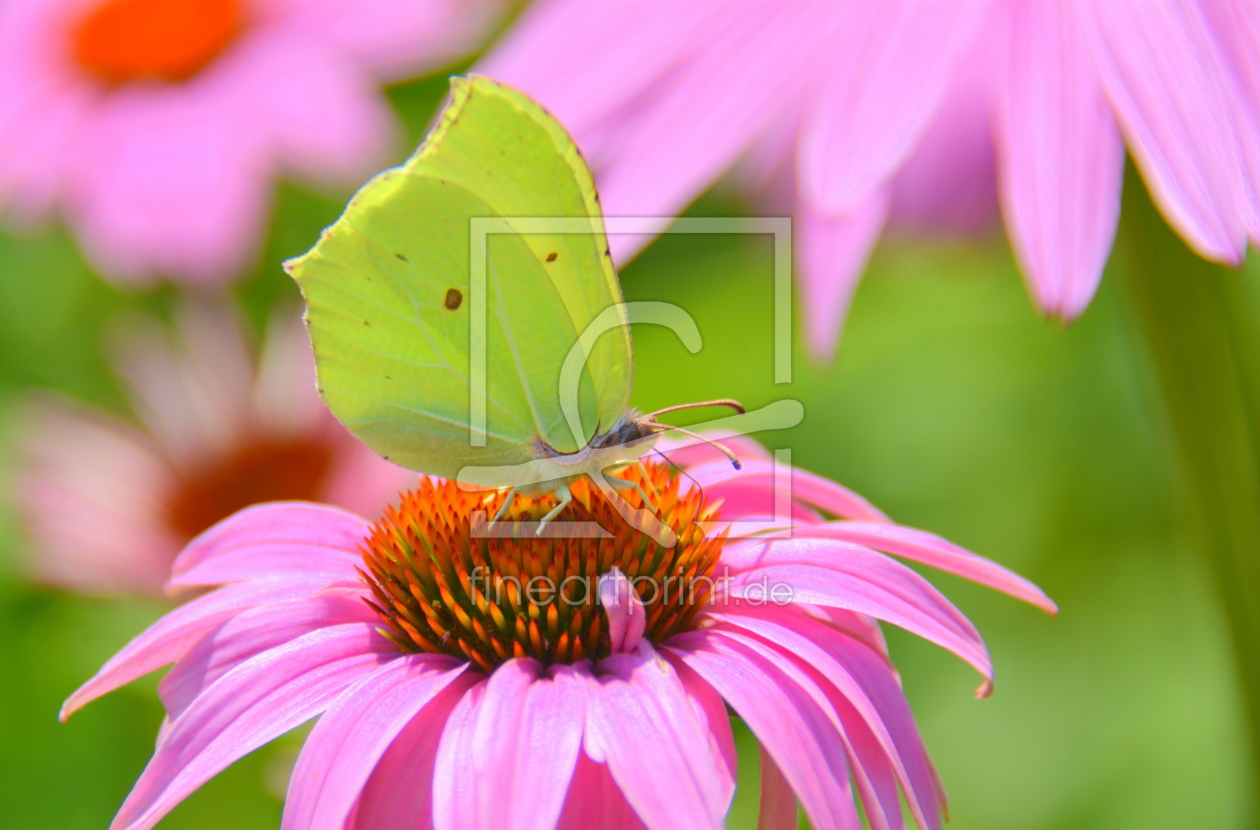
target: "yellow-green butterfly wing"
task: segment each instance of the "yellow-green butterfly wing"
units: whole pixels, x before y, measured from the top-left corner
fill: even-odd
[[[627,412],[632,374],[631,340],[617,277],[609,257],[593,179],[572,140],[552,117],[522,93],[477,76],[452,79],[451,100],[428,139],[404,166],[385,172],[366,185],[310,253],[287,264],[307,300],[306,317],[325,403],[352,432],[384,457],[413,469],[453,479],[464,466],[519,464],[538,457],[539,441],[557,453],[574,453]],[[576,391],[581,435],[566,422],[560,380],[563,363],[587,327],[610,307],[619,323],[589,344]],[[484,287],[474,286],[474,220],[488,220],[501,231],[484,236]],[[473,403],[478,359],[485,359],[484,446],[477,446]],[[472,342],[477,313],[484,314],[484,337]]]

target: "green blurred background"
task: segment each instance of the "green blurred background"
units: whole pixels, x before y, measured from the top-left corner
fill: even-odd
[[[898,630],[888,634],[909,697],[950,796],[954,830],[1230,827],[1243,820],[1248,776],[1241,714],[1220,613],[1182,525],[1167,431],[1131,315],[1111,275],[1086,315],[1067,331],[1043,320],[1030,307],[1003,237],[968,243],[887,238],[859,290],[837,362],[819,367],[798,351],[792,385],[772,384],[772,250],[768,238],[664,236],[622,273],[627,298],[675,302],[694,315],[706,342],[694,357],[662,329],[636,330],[636,404],[646,409],[708,397],[736,397],[753,406],[787,396],[803,401],[807,419],[795,430],[763,436],[770,447],[791,447],[795,463],[852,486],[903,524],[926,528],[1011,567],[1040,584],[1062,607],[1057,619],[955,578],[930,575],[987,636],[998,672],[996,694],[984,702],[971,697],[979,679],[960,661]],[[157,603],[87,600],[24,584],[14,561],[25,550],[11,515],[5,515],[0,572],[0,828],[105,828],[152,750],[161,712],[151,677],[93,704],[63,727],[55,717],[61,701],[164,608]],[[6,409],[31,386],[57,389],[123,413],[121,394],[100,353],[102,331],[119,311],[138,306],[163,313],[174,292],[120,293],[95,278],[62,231],[18,239],[0,237],[0,402]],[[168,816],[162,828],[277,828],[285,768],[299,741],[290,736],[238,763]],[[307,248],[344,201],[281,186],[264,261],[237,293],[259,326],[272,302],[297,295],[278,262]],[[441,77],[391,90],[413,140],[422,133],[446,85]],[[747,757],[731,827],[756,826],[755,755]],[[746,214],[754,208],[717,193],[693,208],[700,215]],[[1254,260],[1246,279],[1260,280]]]

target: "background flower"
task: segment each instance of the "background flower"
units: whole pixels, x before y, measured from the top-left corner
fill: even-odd
[[[606,539],[508,537],[474,540],[472,510],[495,512],[507,494],[464,493],[452,483],[427,478],[375,527],[344,511],[314,505],[266,504],[238,513],[193,541],[176,562],[171,585],[188,588],[224,586],[169,614],[131,643],[67,701],[62,717],[134,678],[174,661],[160,688],[168,715],[153,758],[114,821],[119,830],[150,828],[177,803],[232,762],[312,717],[321,716],[302,749],[290,785],[282,827],[433,827],[721,828],[738,774],[728,704],[744,719],[762,744],[763,813],[774,827],[795,825],[797,797],[818,829],[860,827],[854,785],[873,827],[902,827],[899,789],[920,826],[939,829],[944,797],[874,620],[890,621],[957,654],[991,680],[988,652],[972,624],[921,576],[875,549],[941,568],[1055,611],[1041,590],[1003,568],[926,533],[895,525],[857,495],[820,477],[788,468],[798,517],[780,519],[793,538],[726,539],[724,531],[705,534],[698,522],[729,522],[761,515],[777,494],[771,464],[755,461],[739,472],[724,460],[694,467],[684,479],[657,460],[646,466],[660,499],[653,511],[680,539],[666,551],[627,525],[586,480],[573,484],[575,503],[559,518],[597,522],[614,535]],[[550,496],[515,502],[509,520],[537,519],[556,503]],[[519,588],[550,578],[550,594],[532,602]],[[568,578],[588,579],[586,592],[560,594]],[[665,574],[683,577],[671,599],[661,588]],[[769,585],[791,595],[768,603]],[[818,511],[855,520],[825,522]]]
[[[380,459],[339,425],[318,400],[306,336],[294,313],[275,314],[261,356],[255,361],[235,315],[225,306],[185,306],[176,333],[150,320],[136,320],[120,350],[120,369],[132,388],[134,407],[144,427],[139,428],[106,413],[58,396],[45,395],[29,401],[16,433],[22,465],[10,487],[33,543],[26,564],[38,578],[66,588],[93,593],[128,592],[160,594],[178,550],[201,531],[248,504],[281,499],[319,499],[375,516],[415,475]]]
[[[1070,321],[1082,312],[1094,292],[1115,233],[1123,165],[1123,137],[1161,210],[1187,242],[1209,259],[1239,263],[1250,235],[1260,239],[1256,192],[1260,186],[1260,13],[1254,3],[1141,0],[1107,2],[1042,0],[839,2],[688,3],[587,3],[580,0],[543,0],[524,15],[512,32],[480,65],[481,71],[532,93],[566,123],[596,167],[605,207],[613,215],[673,216],[761,139],[795,168],[795,214],[809,343],[817,355],[831,354],[854,284],[900,193],[973,216],[978,202],[963,182],[984,186],[990,177],[967,175],[983,157],[991,133],[1005,225],[1035,299],[1047,313]],[[898,178],[917,167],[917,177],[909,189]],[[622,260],[639,241],[622,240]]]
[[[146,283],[161,275],[206,288],[225,282],[249,263],[265,230],[272,179],[280,171],[322,184],[353,185],[385,164],[395,131],[394,116],[376,88],[382,82],[446,64],[473,45],[489,19],[494,0],[8,0],[0,5],[0,205],[17,224],[28,224],[60,208],[96,267],[114,280]]]

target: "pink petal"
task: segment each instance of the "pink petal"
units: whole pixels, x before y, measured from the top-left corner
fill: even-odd
[[[152,317],[137,315],[121,320],[112,333],[112,364],[128,383],[133,408],[173,461],[187,470],[235,450],[254,426],[250,403],[254,378],[254,365],[239,311],[227,301],[183,300],[177,310],[178,327],[171,328]]]
[[[228,586],[209,593],[171,611],[126,646],[105,664],[95,676],[71,695],[63,705],[60,715],[62,721],[89,702],[140,677],[179,659],[207,632],[244,610],[268,603],[312,594],[323,586],[319,579],[309,579],[306,583],[288,578],[278,579],[272,578]]]
[[[727,567],[732,575],[719,589],[728,595],[764,605],[786,586],[793,602],[840,607],[892,623],[951,651],[978,670],[989,683],[992,679],[992,665],[981,637],[967,618],[927,581],[904,565],[864,547],[834,541],[789,538],[764,542],[744,542],[724,549],[718,573]]]
[[[789,783],[764,747],[759,747],[760,761],[760,799],[758,825],[758,830],[797,830],[799,825],[798,812],[798,803]]]
[[[615,565],[610,572],[601,576],[598,581],[599,604],[603,607],[608,623],[611,653],[616,654],[633,651],[642,639],[646,624],[646,614],[645,607],[630,581]]]
[[[432,803],[433,777],[439,742],[451,711],[473,686],[485,681],[479,672],[465,671],[444,689],[404,727],[380,759],[363,789],[354,812],[345,826],[354,830],[430,830],[432,826]]]
[[[173,721],[161,744],[112,823],[111,830],[144,830],[153,826],[180,801],[239,758],[322,712],[359,678],[397,656],[397,647],[378,633],[373,625],[356,623],[319,630],[248,660],[220,678]]]
[[[723,521],[738,518],[742,511],[759,515],[772,515],[776,490],[775,464],[756,462],[745,464],[741,470],[734,470],[728,462],[723,461],[688,470],[690,474],[703,486],[709,498],[725,500],[721,514]],[[889,518],[858,494],[834,482],[799,468],[792,468],[790,472],[791,496],[794,501],[811,505],[836,516],[860,521],[891,522]],[[736,499],[740,500],[740,510],[735,509]]]
[[[607,763],[610,773],[637,814],[651,827],[721,828],[730,801],[724,792],[723,774],[711,753],[708,730],[697,715],[675,671],[668,665],[645,639],[634,654],[615,655],[599,663],[597,676],[589,681],[585,749],[592,760]]]
[[[41,580],[86,593],[134,593],[160,595],[182,541],[162,520],[165,499],[173,484],[173,471],[143,434],[105,413],[57,396],[42,394],[18,403],[11,431],[13,443],[18,449],[18,468],[11,483],[12,499],[36,548],[24,565]],[[67,505],[74,505],[74,521],[67,521]]]
[[[738,766],[737,752],[727,707],[719,694],[695,672],[684,664],[674,662],[673,667],[684,687],[701,722],[706,724],[710,739],[710,749],[713,757],[722,762],[723,798],[729,802],[735,791]]]
[[[715,181],[805,89],[802,81],[818,63],[824,43],[837,25],[836,6],[823,4],[808,6],[813,13],[785,4],[761,4],[742,7],[741,14],[728,16],[724,29],[705,33],[708,48],[694,56],[691,65],[668,84],[668,94],[654,96],[652,108],[618,130],[616,154],[597,162],[597,179],[608,216],[661,217],[661,227]],[[618,263],[626,261],[643,241],[640,237],[614,238],[612,242]]]
[[[234,81],[248,91],[245,106],[254,111],[258,129],[267,129],[274,160],[282,167],[312,181],[348,185],[358,184],[385,165],[395,140],[397,126],[392,112],[364,71],[318,42],[286,30],[262,33],[240,46],[233,62]]]
[[[48,219],[75,155],[75,139],[91,115],[99,94],[61,59],[60,43],[64,37],[66,10],[63,5],[42,0],[10,0],[0,5],[0,211],[7,207],[19,228]]]
[[[656,446],[663,453],[676,465],[686,468],[696,467],[711,462],[730,463],[725,455],[708,444],[686,436],[666,433]],[[769,462],[773,457],[761,444],[754,439],[745,435],[730,435],[720,431],[705,432],[705,438],[720,443],[728,449],[744,464],[756,461]]]
[[[497,667],[487,682],[473,689],[452,712],[438,750],[434,787],[434,824],[437,830],[469,830],[492,828],[552,830],[559,819],[581,749],[585,704],[585,683],[568,666],[557,666],[545,673],[537,662],[527,658],[510,660]]]
[[[588,157],[599,159],[602,147],[590,140],[609,131],[599,129],[607,122],[630,116],[635,104],[646,105],[645,94],[687,65],[706,31],[725,30],[729,16],[725,0],[697,0],[682,5],[671,0],[639,0],[633,4],[591,3],[586,0],[542,0],[529,5],[493,49],[477,64],[475,71],[517,87],[543,103],[575,137]],[[575,66],[584,67],[582,72],[573,72]]]
[[[833,539],[872,548],[936,568],[1013,596],[1050,613],[1057,613],[1057,606],[1034,584],[996,563],[968,551],[938,536],[916,529],[885,523],[833,522],[822,525],[793,528],[793,536],[797,538]]]
[[[473,49],[500,11],[501,3],[494,0],[290,0],[278,3],[278,23],[285,31],[299,32],[354,59],[384,78],[403,78],[446,65]]]
[[[879,188],[851,213],[840,216],[827,216],[804,199],[797,202],[798,264],[802,295],[801,303],[806,331],[806,341],[815,359],[828,360],[834,355],[848,310],[859,281],[887,219],[890,201],[888,188]]]
[[[982,0],[960,4],[946,0],[924,0],[917,2],[847,3],[844,31],[830,45],[832,60],[815,106],[802,131],[798,166],[798,189],[816,210],[831,216],[844,216],[858,211],[910,156],[941,104],[957,64],[978,33],[990,3]]]
[[[306,740],[293,771],[281,826],[282,830],[342,830],[375,766],[406,726],[416,717],[424,717],[426,707],[467,669],[468,664],[443,655],[415,654],[395,659],[357,681],[324,713]],[[406,787],[412,790],[418,782],[407,780]]]
[[[646,826],[631,807],[609,771],[607,765],[594,762],[582,751],[577,764],[560,821],[556,826],[556,830],[646,830]]]
[[[1001,168],[1001,193],[1008,232],[1036,298],[1045,312],[1069,321],[1081,313],[1092,298],[1110,251],[1119,215],[1124,158],[1123,146],[1091,56],[1070,7],[1056,0],[1020,0],[1006,8],[1002,22],[1007,29],[1002,67],[993,73],[997,105],[994,124]]]
[[[873,654],[853,640],[790,608],[759,608],[714,616],[723,622],[759,637],[816,670],[837,692],[829,696],[844,725],[844,730],[856,753],[864,759],[858,766],[877,770],[885,761],[907,794],[907,800],[921,826],[939,828],[941,809],[934,774],[911,714],[893,674],[878,654]],[[887,820],[898,824],[899,811],[887,810]],[[883,784],[884,796],[876,798],[888,805],[887,783]],[[892,782],[892,803],[896,803],[896,782]]]
[[[90,131],[83,135],[65,206],[72,225],[94,263],[108,275],[122,281],[147,282],[162,274],[202,288],[221,284],[247,265],[259,244],[270,197],[270,184],[262,132],[252,120],[255,116],[233,98],[208,87],[196,95],[183,87],[176,89],[138,87],[114,94],[94,117]]]
[[[208,632],[182,656],[163,679],[159,687],[159,694],[170,718],[176,718],[204,691],[223,675],[256,655],[315,631],[335,625],[353,623],[377,623],[380,619],[365,601],[366,589],[360,587],[325,589],[314,595],[273,602],[243,611]]]
[[[1074,4],[1100,74],[1135,159],[1157,204],[1187,242],[1206,258],[1238,263],[1244,253],[1251,202],[1246,192],[1222,69],[1197,5],[1169,0],[1116,0],[1112,2]]]
[[[999,215],[990,122],[990,86],[993,69],[991,56],[996,40],[985,27],[957,68],[939,111],[914,151],[892,180],[889,226],[935,236],[962,235],[973,237],[985,235],[996,226]]]
[[[329,582],[355,576],[362,561],[358,549],[370,532],[370,524],[358,516],[338,508],[304,502],[273,502],[246,508],[212,527],[190,542],[175,562],[170,585],[174,587],[213,585],[277,575],[300,575]]]
[[[1231,81],[1234,104],[1237,115],[1235,121],[1245,165],[1250,176],[1252,195],[1260,194],[1260,7],[1249,0],[1219,0],[1200,4],[1200,9],[1207,19],[1221,51],[1221,57]],[[1260,210],[1253,210],[1251,236],[1253,243],[1260,245]]]
[[[691,631],[672,638],[665,654],[691,668],[713,686],[748,725],[801,800],[813,826],[819,830],[857,830],[861,826],[855,811],[843,743],[831,718],[824,708],[825,696],[801,670],[788,663],[781,666],[748,645],[714,629]]]

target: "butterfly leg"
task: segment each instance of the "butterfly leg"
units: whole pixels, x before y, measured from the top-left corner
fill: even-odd
[[[548,524],[554,519],[573,501],[573,497],[567,485],[560,485],[554,492],[559,499],[559,503],[540,520],[536,535],[541,536]]]
[[[509,490],[504,502],[489,524],[494,524],[503,518],[507,513],[514,501],[516,494],[516,487]]]
[[[656,502],[650,499],[641,486],[637,483],[610,476],[604,479],[615,491],[635,490],[640,496],[644,506],[649,509],[653,509]],[[659,494],[657,494],[657,501],[659,501]]]

